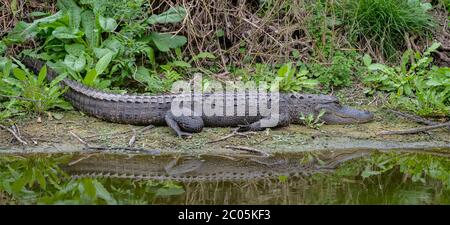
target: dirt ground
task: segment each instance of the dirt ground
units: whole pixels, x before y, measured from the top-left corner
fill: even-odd
[[[91,146],[106,148],[130,148],[132,152],[138,148],[163,153],[179,153],[196,154],[230,152],[236,152],[236,148],[247,148],[270,153],[293,152],[330,149],[390,149],[413,148],[423,149],[428,148],[450,148],[450,131],[446,129],[438,129],[424,133],[408,135],[397,135],[381,136],[379,132],[389,130],[400,130],[422,126],[414,122],[406,120],[384,110],[375,108],[365,108],[375,112],[375,121],[364,124],[340,125],[324,125],[318,129],[312,129],[305,126],[297,125],[260,132],[243,136],[234,136],[222,141],[215,141],[226,136],[232,132],[232,128],[205,128],[203,132],[196,134],[190,139],[180,139],[167,127],[157,127],[141,132],[137,132],[134,144],[130,147],[129,143],[135,130],[143,129],[142,127],[104,122],[95,118],[83,115],[79,112],[75,111],[61,113],[57,119],[50,119],[42,116],[42,121],[38,122],[35,117],[17,123],[23,136],[30,142],[28,146],[23,146],[18,143],[11,134],[4,130],[0,130],[0,151],[7,152],[60,152],[87,151],[83,144],[73,134],[79,137]]]

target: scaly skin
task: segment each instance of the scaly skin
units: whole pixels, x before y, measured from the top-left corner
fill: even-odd
[[[326,113],[321,117],[322,121],[328,124],[341,124],[369,122],[374,118],[371,112],[354,109],[340,105],[336,97],[324,95],[300,94],[294,94],[280,93],[279,98],[279,111],[275,112],[275,109],[270,108],[270,115],[279,115],[278,123],[270,125],[262,125],[262,119],[268,119],[263,116],[258,107],[257,113],[251,116],[247,107],[243,117],[236,114],[238,106],[235,102],[245,101],[247,105],[260,105],[258,95],[250,92],[234,93],[225,94],[221,93],[207,94],[166,94],[150,96],[146,95],[124,95],[107,93],[93,89],[66,78],[59,84],[69,87],[63,96],[73,104],[75,108],[89,115],[111,122],[138,125],[168,125],[181,137],[185,137],[202,130],[204,126],[211,127],[233,127],[240,126],[239,131],[259,131],[269,127],[279,127],[286,126],[292,123],[301,123],[298,116],[302,113],[318,115],[323,109]],[[234,98],[234,115],[219,116],[202,114],[198,116],[176,116],[172,114],[171,105],[176,97],[189,97],[188,105],[201,104],[209,108],[214,108],[215,104],[205,100],[211,97],[217,97],[222,98],[225,106],[225,99]],[[23,63],[37,73],[44,64],[42,61],[29,58],[24,58]],[[54,70],[48,69],[47,80],[53,80],[57,75]],[[269,101],[277,99],[268,93],[266,96]],[[202,100],[195,100],[198,96]]]

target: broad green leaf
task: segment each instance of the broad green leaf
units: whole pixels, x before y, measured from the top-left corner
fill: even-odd
[[[120,54],[118,53],[122,52],[125,47],[123,45],[120,41],[113,37],[110,37],[103,42],[103,46],[108,49],[115,53],[116,54]]]
[[[82,192],[92,199],[96,198],[96,189],[94,185],[93,184],[92,179],[87,178],[82,180],[82,188],[80,188],[81,193]]]
[[[13,69],[12,61],[8,59],[8,61],[7,59],[3,67],[3,77],[9,77],[12,67]]]
[[[171,65],[175,67],[181,67],[188,68],[192,67],[189,63],[182,61],[174,61],[170,63],[172,64]]]
[[[148,46],[145,50],[147,56],[148,56],[150,63],[154,69],[156,66],[156,59],[155,54],[153,48],[149,47]]]
[[[81,37],[82,33],[82,32],[77,31],[69,29],[68,27],[57,27],[52,33],[53,36],[59,39],[73,39]]]
[[[174,48],[182,47],[187,41],[186,37],[177,35],[173,35],[165,33],[161,33],[153,32],[149,35],[156,46],[160,51],[165,52],[169,51]]]
[[[105,55],[109,53],[113,53],[110,49],[104,48],[94,48],[94,52],[95,56],[99,59],[103,57]]]
[[[34,37],[38,32],[38,25],[43,24],[49,24],[54,22],[62,18],[65,15],[60,11],[48,17],[47,17],[35,20],[33,23],[26,23],[22,21],[18,23],[15,27],[8,35],[7,40],[15,42],[22,42],[28,39],[30,39]]]
[[[2,55],[5,51],[6,53],[7,48],[6,44],[2,41],[0,41],[0,55]]]
[[[84,68],[86,64],[86,59],[84,55],[82,55],[78,57],[71,55],[66,55],[65,59],[64,60],[64,64],[70,68],[72,70],[76,72],[81,72]]]
[[[21,43],[36,36],[38,32],[38,29],[37,24],[25,23],[27,22],[19,21],[13,29],[8,35],[6,41],[15,42]]]
[[[186,16],[186,11],[183,7],[177,6],[178,7],[173,7],[166,11],[158,15],[153,15],[146,21],[150,24],[153,25],[159,23],[159,24],[174,23],[181,22]]]
[[[83,81],[84,84],[89,86],[93,86],[97,77],[98,77],[98,74],[95,69],[92,69],[88,71]]]
[[[372,71],[383,70],[385,70],[389,68],[385,65],[377,63],[374,64],[372,64],[368,66],[368,69]]]
[[[38,76],[38,84],[43,84],[44,81],[46,77],[47,73],[47,67],[45,64],[41,69]]]
[[[83,11],[81,19],[82,29],[85,35],[87,42],[88,43],[90,48],[94,48],[98,47],[100,38],[100,32],[98,26],[97,28],[96,19],[94,13],[90,10],[87,10]]]
[[[100,15],[99,17],[99,21],[100,27],[104,30],[102,31],[111,32],[115,30],[117,26],[117,22],[112,18],[106,18]]]
[[[133,77],[134,77],[135,80],[143,84],[147,84],[149,82],[150,78],[150,73],[148,69],[142,66],[139,66],[136,71],[136,72]]]
[[[155,195],[158,196],[167,196],[180,195],[184,193],[186,191],[183,188],[179,187],[170,187],[168,188],[161,188],[157,190]]]
[[[12,71],[13,71],[13,75],[19,80],[21,81],[25,81],[27,80],[27,76],[25,71],[19,68],[13,68]]]
[[[195,61],[203,59],[216,59],[216,58],[212,53],[206,52],[202,52],[198,54],[191,58],[193,59],[190,60]]]
[[[371,59],[370,55],[366,54],[363,56],[363,61],[365,66],[368,66],[372,64],[372,57]]]
[[[425,56],[429,56],[432,52],[436,51],[441,45],[440,43],[436,42],[434,42],[424,53],[423,55]]]
[[[79,27],[81,20],[81,8],[72,0],[59,0],[57,3],[58,8],[65,11],[66,12],[68,12],[69,16],[69,27],[74,30],[80,29],[79,28]]]
[[[97,196],[102,199],[106,201],[108,205],[113,205],[117,204],[117,202],[112,196],[100,182],[96,180],[93,180],[93,184],[96,190]]]
[[[105,71],[112,60],[114,53],[110,52],[111,53],[108,53],[102,57],[100,58],[95,67],[95,71],[96,70],[98,74],[102,74]]]
[[[63,47],[65,47],[65,51],[70,54],[77,57],[83,55],[84,51],[85,53],[85,49],[84,45],[80,44],[67,44]]]

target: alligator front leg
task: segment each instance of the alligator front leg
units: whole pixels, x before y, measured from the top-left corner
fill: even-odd
[[[181,137],[188,138],[192,136],[192,133],[197,133],[201,132],[204,126],[204,124],[202,118],[197,116],[176,116],[171,113],[173,112],[168,111],[165,116],[165,120],[167,124],[171,129],[175,131],[178,136]]]
[[[266,129],[266,128],[281,127],[289,125],[290,121],[291,121],[289,115],[290,114],[284,113],[279,115],[279,117],[266,117],[260,120],[250,124],[241,126],[238,128],[237,132],[258,131],[262,131]]]

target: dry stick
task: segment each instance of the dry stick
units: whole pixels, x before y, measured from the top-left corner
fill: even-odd
[[[248,137],[250,133],[251,134],[256,134],[256,132],[249,132],[241,133],[236,131],[239,129],[235,129],[233,132],[221,138],[207,142],[207,144],[214,143],[218,142],[223,141],[230,138],[235,136],[239,136]]]
[[[393,113],[397,115],[405,118],[411,120],[415,121],[415,122],[427,125],[435,125],[439,124],[439,123],[423,118],[419,116],[413,115],[398,111],[394,110],[388,109],[388,111]],[[450,127],[446,128],[449,130],[450,130]]]
[[[271,155],[263,151],[253,148],[242,146],[231,146],[227,145],[227,146],[224,147],[230,149],[234,150],[238,150],[245,151],[252,153],[256,153],[261,155],[261,157],[268,157]]]
[[[398,131],[388,131],[380,132],[379,135],[389,135],[400,134],[398,135],[407,134],[413,134],[431,130],[448,126],[450,126],[450,122],[445,122],[447,123],[437,124],[438,125],[425,126],[417,128],[404,130]]]
[[[130,139],[128,144],[131,148],[132,146],[136,142],[137,136],[137,135],[146,131],[155,127],[154,125],[149,125],[145,127],[138,130],[134,129],[132,129],[133,135]]]
[[[95,146],[91,146],[77,135],[71,131],[68,132],[74,137],[81,143],[85,146],[86,149],[93,150],[101,150],[112,151],[116,150],[119,151],[126,151],[145,152],[154,154],[158,154],[159,152],[158,150],[150,149],[152,150],[140,148],[121,147],[109,147]]]
[[[15,138],[17,140],[22,144],[24,145],[28,145],[28,143],[21,138],[15,131],[9,128],[2,125],[0,125],[0,129],[1,128],[7,131],[12,134]]]
[[[81,143],[87,147],[89,147],[89,144],[82,139],[77,135],[71,131],[68,132],[74,137]]]

